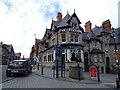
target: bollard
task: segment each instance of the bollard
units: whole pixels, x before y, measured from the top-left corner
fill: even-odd
[[[41,71],[41,75],[43,75],[43,67],[42,65]]]
[[[99,66],[97,66],[97,72],[98,82],[100,82],[100,75],[99,70]]]
[[[55,78],[55,68],[54,64],[52,68],[53,70],[53,78]]]
[[[120,85],[119,80],[120,79],[116,78],[116,82],[117,88],[120,88]]]
[[[37,66],[37,70],[39,70],[39,63]]]
[[[63,77],[63,66],[61,66],[61,77]]]

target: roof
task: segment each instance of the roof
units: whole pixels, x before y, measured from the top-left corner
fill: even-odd
[[[71,16],[68,14],[67,14],[60,23],[57,28],[68,26],[69,26],[67,22],[70,18]]]
[[[94,36],[98,36],[102,34],[100,33],[110,33],[110,31],[104,29],[104,28],[97,26],[95,26],[92,30],[92,32],[96,35]]]
[[[72,17],[76,17],[76,18],[78,21],[80,25],[81,23],[75,12],[74,12],[68,21],[69,24],[70,22],[72,18]]]
[[[52,20],[52,22],[53,26],[57,27],[59,24],[59,22]]]
[[[88,36],[88,32],[84,32],[83,34],[82,32],[82,39],[85,40],[90,40],[90,38]]]
[[[50,35],[51,33],[51,29],[46,29],[45,33],[42,39],[42,41],[44,41],[47,34]]]
[[[97,37],[95,35],[93,32],[86,32],[82,33],[82,36],[83,40],[95,40],[99,41],[101,40]]]
[[[111,45],[116,44],[120,44],[120,28],[116,29],[114,30],[116,31],[111,31],[111,35],[109,43]],[[115,39],[114,37],[115,35]]]
[[[96,36],[93,32],[89,32],[91,33],[88,33],[89,38],[93,40],[99,40],[97,41],[101,40],[97,37]]]
[[[36,44],[41,42],[41,40],[36,38]]]

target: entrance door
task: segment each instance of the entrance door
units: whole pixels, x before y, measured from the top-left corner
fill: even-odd
[[[62,65],[65,65],[65,54],[62,54]]]
[[[89,71],[89,67],[88,58],[88,53],[84,53],[84,61],[85,71]]]
[[[65,54],[62,54],[62,62],[61,73],[61,77],[65,77]]]
[[[110,73],[110,58],[108,57],[106,57],[106,73]]]

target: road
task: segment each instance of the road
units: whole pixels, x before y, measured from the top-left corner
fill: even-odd
[[[54,79],[43,77],[38,75],[33,72],[33,73],[30,74],[26,77],[16,77],[13,79],[9,81],[2,83],[2,88],[108,88],[112,90],[116,89],[116,86],[110,85],[99,83],[88,84],[82,83],[73,82],[65,81],[59,79],[55,79],[54,77]]]

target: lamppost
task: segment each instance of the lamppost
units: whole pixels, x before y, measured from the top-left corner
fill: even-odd
[[[112,28],[113,31],[112,31],[114,43],[115,56],[115,60],[118,67],[118,71],[117,69],[118,73],[118,79],[116,81],[118,89],[119,88],[120,88],[119,82],[120,80],[120,74],[119,63],[120,63],[117,57],[118,56],[118,52],[116,39],[115,34],[115,30],[116,29]]]
[[[57,43],[56,47],[57,45],[56,50],[56,58],[57,56],[56,61],[56,78],[60,77],[59,76],[59,74],[58,76],[59,72],[58,69],[59,71],[58,66],[58,30],[56,30],[57,34]]]

